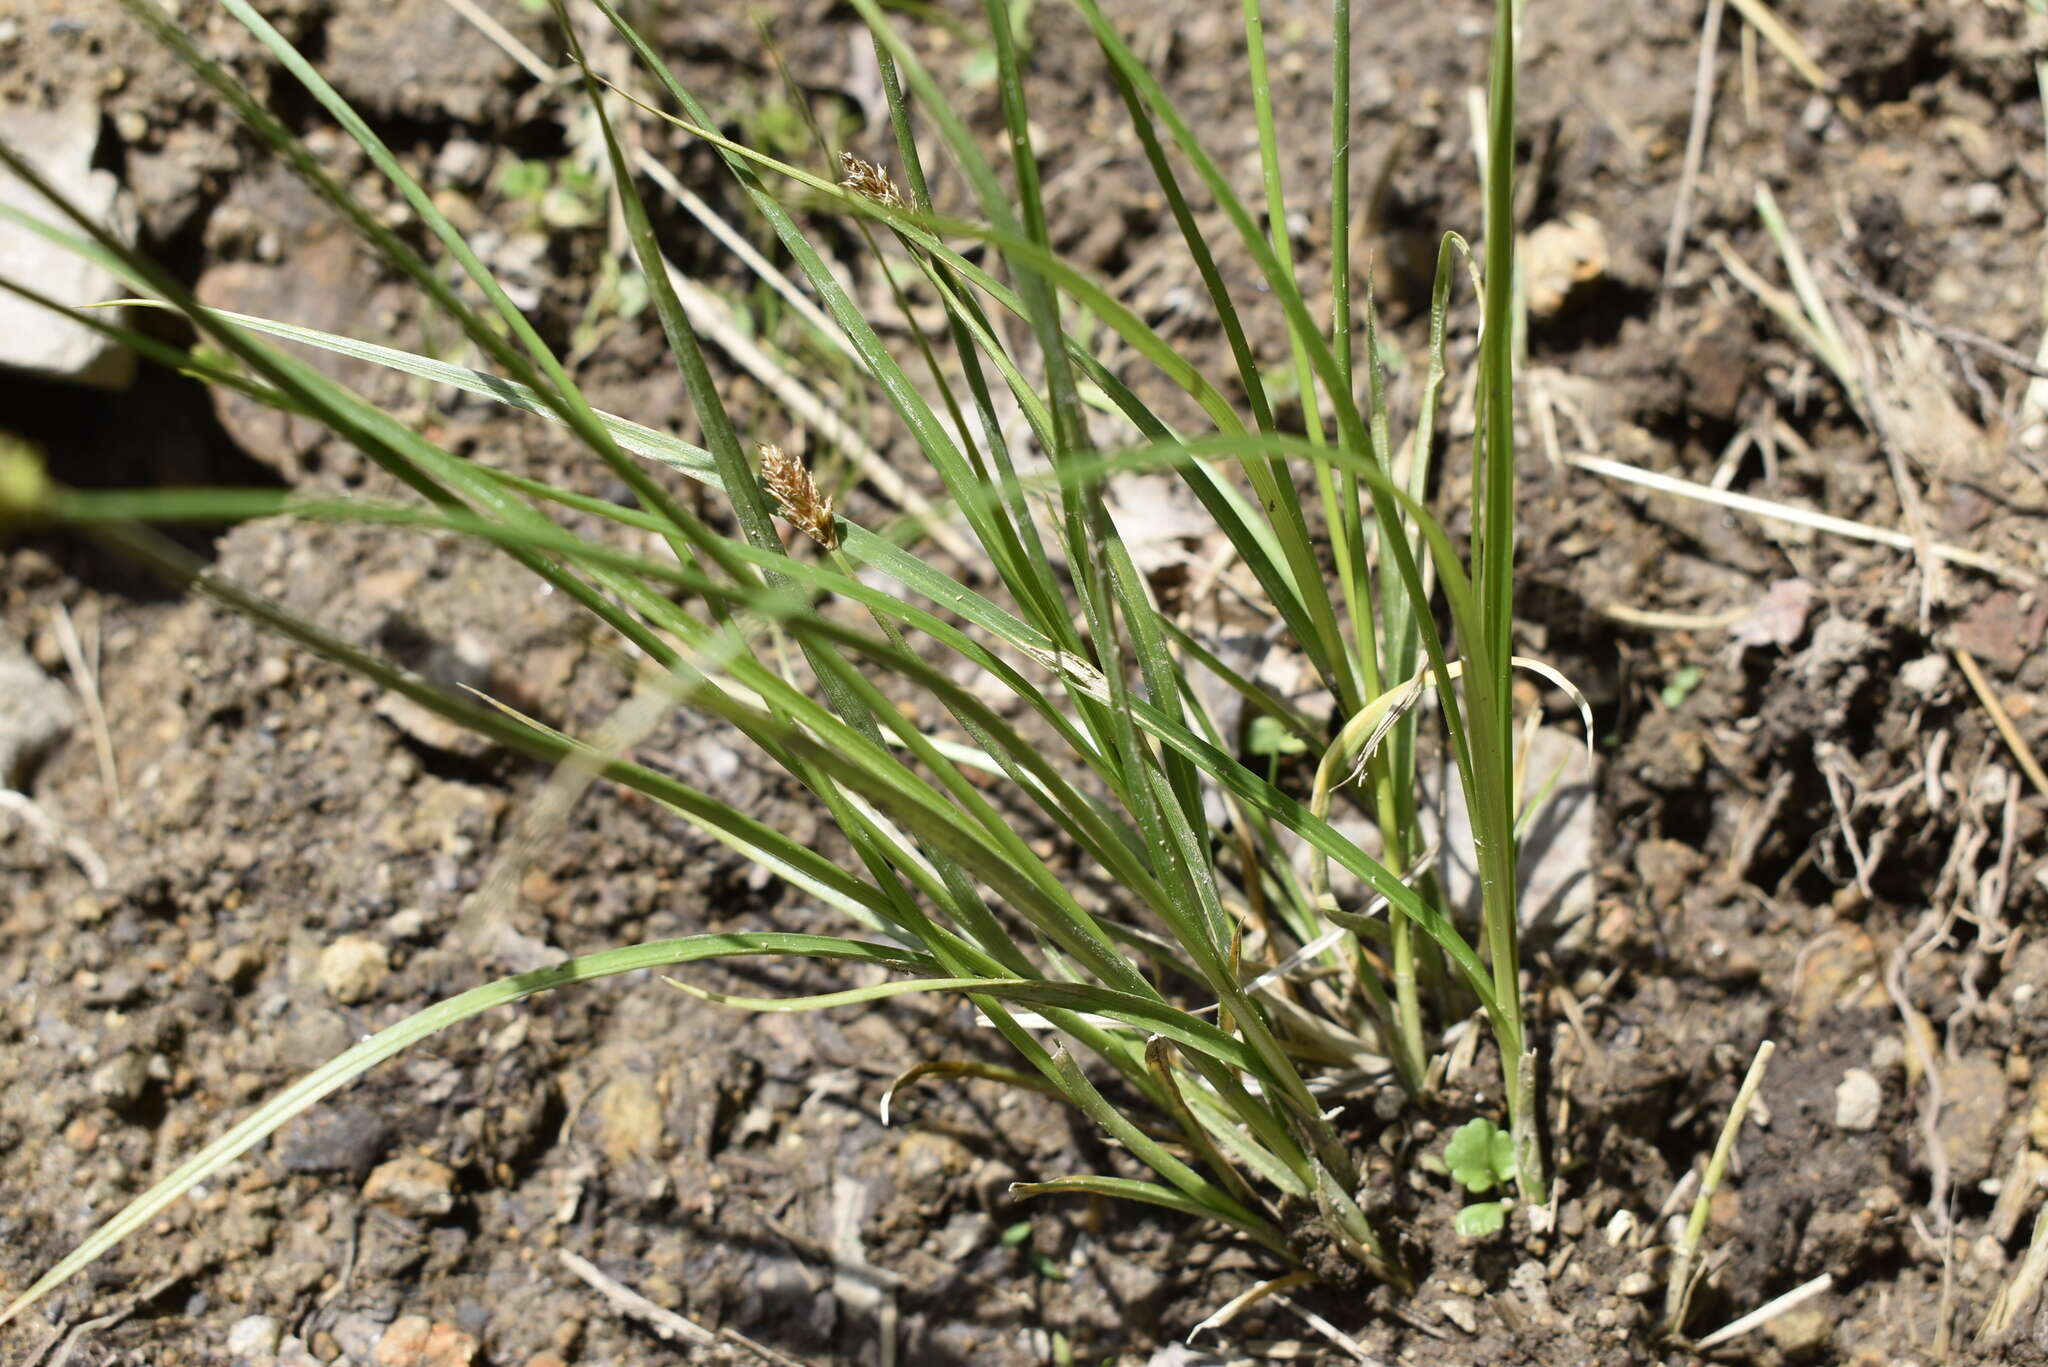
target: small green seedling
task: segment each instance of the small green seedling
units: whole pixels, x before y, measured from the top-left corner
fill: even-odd
[[[1705,670],[1697,665],[1686,665],[1677,670],[1661,691],[1661,698],[1667,708],[1675,710],[1682,706],[1688,697],[1705,680]]]
[[[1000,1243],[1005,1247],[1022,1249],[1027,1255],[1035,1271],[1047,1280],[1064,1281],[1068,1279],[1068,1272],[1057,1260],[1041,1250],[1026,1247],[1033,1231],[1032,1221],[1024,1220],[1010,1225],[1001,1232]]]
[[[599,221],[604,214],[606,188],[592,174],[565,159],[557,162],[509,157],[500,165],[495,178],[498,190],[507,200],[521,205],[530,226],[566,231],[588,226]]]
[[[1474,1194],[1483,1194],[1510,1185],[1516,1172],[1512,1136],[1486,1118],[1475,1118],[1459,1128],[1446,1145],[1443,1159],[1452,1177]],[[1508,1202],[1504,1199],[1469,1204],[1459,1212],[1454,1225],[1460,1236],[1473,1239],[1487,1237],[1503,1229]]]

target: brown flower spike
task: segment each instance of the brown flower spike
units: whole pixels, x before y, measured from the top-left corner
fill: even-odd
[[[838,539],[832,500],[819,492],[811,475],[801,461],[784,453],[778,445],[763,443],[758,446],[764,482],[786,519],[827,550],[837,549]]]
[[[841,157],[843,175],[841,183],[842,187],[862,196],[885,208],[899,207],[903,201],[884,168],[843,151]]]

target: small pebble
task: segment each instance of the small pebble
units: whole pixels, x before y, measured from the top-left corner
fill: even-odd
[[[90,1078],[91,1089],[114,1110],[126,1110],[140,1100],[148,1084],[149,1072],[147,1061],[142,1055],[132,1050],[124,1050],[94,1070]]]
[[[420,1155],[406,1154],[379,1165],[370,1174],[362,1191],[367,1202],[413,1218],[435,1218],[449,1213],[455,1203],[455,1175],[446,1165]]]
[[[362,1107],[343,1106],[335,1108],[318,1108],[288,1124],[279,1134],[276,1150],[285,1171],[304,1173],[345,1172],[360,1181],[371,1172],[393,1137],[387,1124],[375,1111]]]
[[[387,1327],[387,1322],[360,1311],[351,1311],[341,1315],[332,1326],[332,1334],[343,1353],[354,1363],[367,1363],[372,1360],[376,1346]]]
[[[1838,1128],[1854,1132],[1866,1132],[1875,1128],[1883,1100],[1882,1088],[1876,1077],[1864,1069],[1853,1068],[1846,1071],[1835,1091],[1835,1123]]]
[[[34,768],[69,730],[77,712],[67,688],[44,673],[12,634],[0,629],[0,786],[25,791]]]
[[[1633,1298],[1640,1298],[1648,1295],[1656,1289],[1656,1280],[1647,1272],[1638,1270],[1625,1275],[1615,1287],[1620,1295]]]
[[[1809,1354],[1827,1344],[1832,1334],[1832,1318],[1826,1311],[1811,1307],[1799,1307],[1775,1317],[1764,1326],[1766,1334],[1786,1356],[1795,1357]]]
[[[282,1336],[282,1325],[278,1319],[265,1315],[252,1315],[239,1320],[229,1328],[226,1340],[226,1350],[232,1358],[252,1360],[267,1358],[277,1353]]]
[[[404,1316],[390,1326],[379,1340],[373,1358],[374,1367],[468,1367],[477,1352],[477,1339],[449,1324],[431,1322],[423,1316]]]
[[[232,989],[247,987],[260,974],[265,962],[265,956],[261,946],[249,940],[223,948],[208,965],[208,973],[217,982]]]
[[[1962,193],[1962,205],[1965,213],[1970,219],[1981,222],[1993,222],[2003,219],[2006,207],[2006,196],[1997,184],[1989,182],[1978,182],[1967,187]]]
[[[326,1367],[323,1363],[299,1337],[294,1335],[284,1338],[278,1349],[277,1356],[267,1367]]]
[[[1908,693],[1923,697],[1931,697],[1943,687],[1948,678],[1949,666],[1945,655],[1930,654],[1915,659],[1900,667],[1896,676],[1898,684]]]
[[[324,989],[337,1001],[345,1005],[359,1003],[375,995],[389,972],[389,954],[383,944],[366,936],[346,935],[322,949],[318,963],[318,977]]]

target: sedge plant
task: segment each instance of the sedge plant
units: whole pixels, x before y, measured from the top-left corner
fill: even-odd
[[[16,452],[0,471],[0,515],[87,534],[509,749],[641,792],[847,919],[847,935],[729,932],[619,947],[474,988],[375,1034],[266,1102],[107,1222],[0,1315],[10,1318],[306,1107],[435,1030],[547,989],[652,968],[699,995],[761,1012],[856,1006],[910,993],[956,993],[1001,1034],[1016,1061],[914,1060],[905,1076],[1003,1077],[1065,1098],[1134,1160],[1121,1172],[1040,1175],[1016,1193],[1115,1195],[1219,1222],[1317,1276],[1408,1280],[1398,1247],[1367,1214],[1356,1135],[1340,1127],[1328,1084],[1365,1066],[1377,1086],[1427,1093],[1441,1032],[1468,1014],[1482,1015],[1497,1047],[1505,1108],[1496,1179],[1528,1203],[1547,1199],[1536,1058],[1518,983],[1512,613],[1515,504],[1510,296],[1515,57],[1506,0],[1491,46],[1483,261],[1446,233],[1431,302],[1428,368],[1411,434],[1396,442],[1372,300],[1354,304],[1348,256],[1351,31],[1348,0],[1335,0],[1327,313],[1314,310],[1291,242],[1259,6],[1244,0],[1247,62],[1264,179],[1262,211],[1248,205],[1096,0],[1069,0],[1091,32],[1226,343],[1229,376],[1207,374],[1101,283],[1053,253],[1013,0],[983,0],[1008,158],[999,166],[879,0],[850,0],[872,34],[893,143],[804,163],[734,140],[610,0],[556,0],[561,43],[606,147],[616,211],[690,402],[702,445],[597,409],[399,157],[247,0],[219,0],[361,151],[417,219],[410,237],[365,205],[153,0],[122,3],[468,342],[474,368],[202,305],[179,280],[81,215],[4,144],[0,161],[50,201],[48,215],[0,214],[111,269],[142,303],[183,314],[201,344],[175,348],[101,310],[65,310],[158,363],[325,425],[390,473],[401,496],[340,498],[277,490],[78,491]],[[335,520],[476,537],[583,608],[637,664],[639,688],[730,725],[812,796],[843,838],[843,859],[798,842],[688,780],[471,695],[453,695],[200,565],[155,527],[261,517]],[[892,419],[978,558],[967,566],[929,556],[918,520],[871,526],[843,515],[778,431],[740,432],[668,270],[621,123],[660,119],[709,146],[858,371],[865,399]],[[1160,604],[1109,514],[1104,491],[1132,472],[1171,472],[1200,503],[1341,715],[1328,726],[1232,667]],[[564,426],[632,498],[600,500],[453,454],[302,359],[304,348],[342,354]],[[1470,542],[1456,542],[1427,508],[1454,283],[1469,273],[1481,295]],[[1417,767],[1428,698],[1470,815],[1482,912],[1468,921],[1429,877]],[[943,307],[944,331],[907,358],[885,344],[816,244],[828,226],[852,226],[891,278],[912,278]],[[885,980],[803,1000],[734,998],[692,981],[688,964],[730,956],[798,956],[871,965]],[[1287,356],[1258,355],[1196,211],[1212,204],[1286,321]],[[1211,712],[1203,673],[1239,695],[1263,734],[1251,748]],[[1379,830],[1376,858],[1329,823],[1330,804],[1351,791]],[[595,77],[580,44],[595,34],[639,61],[631,84]],[[1297,751],[1317,760],[1310,801],[1274,786],[1272,756]],[[1107,907],[1083,902],[1063,869],[1096,869],[1117,891]],[[1027,809],[1061,834],[1050,859],[1017,834]],[[943,174],[965,189],[972,213],[941,214],[932,185]],[[1346,904],[1330,892],[1330,866],[1352,873],[1373,900]],[[906,690],[930,704],[921,723],[893,704]],[[29,280],[0,285],[56,309]],[[1161,393],[1198,422],[1161,417]]]

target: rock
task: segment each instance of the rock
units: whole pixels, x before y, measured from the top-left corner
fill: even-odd
[[[420,1155],[406,1154],[380,1165],[372,1171],[363,1188],[364,1200],[410,1218],[429,1219],[447,1215],[455,1204],[455,1174],[446,1165]]]
[[[942,1199],[955,1179],[971,1167],[973,1156],[959,1140],[936,1132],[915,1131],[905,1136],[898,1148],[893,1166],[896,1188],[903,1198],[919,1206],[929,1206]]]
[[[1713,309],[1681,346],[1678,366],[1686,388],[1687,405],[1695,412],[1718,421],[1733,421],[1738,415],[1740,403],[1748,381],[1751,359],[1755,349],[1749,326],[1741,315],[1730,309]]]
[[[332,1327],[332,1335],[342,1352],[352,1363],[365,1364],[372,1360],[376,1347],[387,1327],[387,1322],[361,1311],[350,1311],[337,1318]]]
[[[286,1171],[301,1173],[344,1172],[359,1181],[368,1175],[391,1140],[391,1130],[376,1112],[362,1107],[345,1107],[333,1110],[316,1110],[289,1123],[280,1134],[278,1146],[279,1159]]]
[[[1638,1270],[1626,1274],[1616,1285],[1616,1292],[1624,1297],[1639,1298],[1652,1294],[1657,1288],[1658,1282],[1649,1272]]]
[[[125,1111],[140,1100],[148,1085],[149,1073],[147,1060],[137,1051],[124,1050],[95,1069],[90,1077],[90,1085],[94,1093],[116,1111]]]
[[[1951,631],[1952,643],[2008,674],[2016,672],[2048,635],[2048,599],[2001,589],[1967,610]]]
[[[1539,1325],[1548,1326],[1557,1323],[1558,1314],[1549,1291],[1549,1278],[1543,1264],[1532,1259],[1519,1264],[1508,1276],[1508,1287],[1521,1295],[1524,1311]]]
[[[279,1346],[276,1357],[265,1367],[326,1367],[320,1358],[297,1335],[285,1337]]]
[[[375,706],[378,715],[418,743],[432,750],[470,758],[481,756],[489,750],[489,743],[475,733],[408,698],[395,694],[388,694],[379,698]]]
[[[320,984],[335,1000],[345,1005],[360,1003],[376,994],[389,972],[389,953],[381,942],[362,935],[346,935],[328,945],[320,954],[317,971]]]
[[[246,941],[222,949],[208,964],[208,973],[217,982],[232,989],[241,989],[251,984],[260,973],[267,959],[263,950],[256,942]]]
[[[1146,1361],[1145,1367],[1223,1367],[1228,1360],[1175,1341],[1159,1349]]]
[[[1975,1185],[1991,1175],[2008,1110],[2007,1086],[2002,1065],[1991,1057],[1972,1055],[1942,1067],[1943,1103],[1936,1130],[1947,1158],[1954,1183],[1964,1186]]]
[[[226,1339],[226,1351],[234,1359],[253,1362],[269,1358],[277,1354],[282,1336],[282,1325],[278,1319],[267,1315],[252,1315],[239,1320],[230,1327]]]
[[[137,218],[113,173],[93,165],[100,137],[101,115],[95,103],[81,101],[50,111],[15,103],[0,105],[0,141],[20,151],[37,172],[87,216],[125,242],[133,242]],[[82,324],[13,294],[0,294],[0,364],[62,380],[115,389],[126,387],[135,373],[133,353]],[[112,275],[78,255],[12,223],[0,227],[0,276],[29,284],[59,303],[80,308],[122,296],[125,292]],[[76,227],[25,182],[0,169],[0,203],[76,233]]]
[[[1529,312],[1533,319],[1550,319],[1563,311],[1571,295],[1583,286],[1604,277],[1609,269],[1610,253],[1604,229],[1598,221],[1585,213],[1573,213],[1565,218],[1544,223],[1532,230],[1525,239],[1523,261]]]
[[[436,176],[440,183],[448,185],[471,186],[481,183],[489,168],[491,157],[490,149],[475,140],[456,137],[443,144],[436,156],[435,167]]]
[[[1881,1010],[1889,1001],[1882,983],[1878,949],[1871,937],[1856,927],[1838,926],[1835,933],[1819,938],[1805,961],[1793,990],[1794,1016],[1803,1028],[1811,1028],[1836,1010]]]
[[[1855,1132],[1866,1132],[1875,1128],[1882,1106],[1883,1096],[1882,1087],[1876,1077],[1864,1069],[1853,1068],[1846,1071],[1835,1091],[1835,1123],[1838,1128]]]
[[[1997,222],[2004,218],[2007,205],[2006,195],[1997,184],[1990,182],[1976,182],[1964,189],[1960,196],[1960,206],[1964,215],[1970,220],[1980,222]]]
[[[76,714],[69,690],[45,674],[12,634],[0,627],[0,786],[24,792],[38,763],[72,727]],[[5,315],[0,310],[0,346],[4,346]]]
[[[1755,647],[1773,646],[1783,649],[1793,646],[1805,632],[1806,623],[1820,595],[1814,586],[1798,578],[1776,580],[1750,614],[1730,628],[1730,640],[1741,645]]]
[[[662,1146],[665,1128],[661,1098],[652,1079],[631,1074],[618,1078],[600,1094],[597,1102],[598,1136],[601,1147],[612,1164],[622,1166],[656,1157]]]
[[[1633,853],[1633,864],[1653,912],[1668,912],[1678,907],[1685,893],[1700,881],[1711,861],[1692,846],[1678,840],[1651,838],[1640,842]]]
[[[509,117],[510,92],[519,87],[518,67],[497,45],[480,41],[457,12],[434,0],[398,0],[390,4],[338,13],[326,26],[322,71],[370,120],[447,120],[466,126],[492,126],[492,119]],[[516,10],[507,12],[504,19],[530,43],[535,37],[530,22]]]
[[[411,1315],[394,1321],[378,1341],[372,1360],[374,1367],[469,1367],[479,1347],[476,1338],[449,1324],[432,1322],[423,1316]]]
[[[306,1072],[323,1065],[352,1046],[361,1033],[342,1011],[324,1007],[300,1012],[275,1039],[275,1061],[278,1066],[294,1072]]]
[[[257,176],[237,176],[230,181],[267,197],[264,219],[231,198],[225,209],[239,209],[252,221],[252,232],[284,231],[290,255],[289,266],[250,259],[218,261],[202,273],[193,288],[203,304],[224,310],[288,319],[300,325],[349,336],[361,336],[376,331],[371,318],[375,293],[361,285],[368,267],[351,233],[309,231],[303,224],[318,212],[294,189]],[[287,414],[239,393],[220,388],[212,397],[222,427],[247,454],[293,481],[303,474],[302,458],[324,439],[324,430],[309,417]],[[330,353],[308,350],[301,358],[334,378],[361,383],[361,373]]]
[[[1900,667],[1896,677],[1901,688],[1910,695],[1931,698],[1943,688],[1948,680],[1949,666],[1947,657],[1940,654],[1930,654],[1915,659]]]
[[[1795,1308],[1775,1317],[1764,1326],[1767,1335],[1787,1357],[1796,1357],[1815,1352],[1825,1346],[1832,1336],[1832,1318],[1825,1310],[1808,1306]]]

